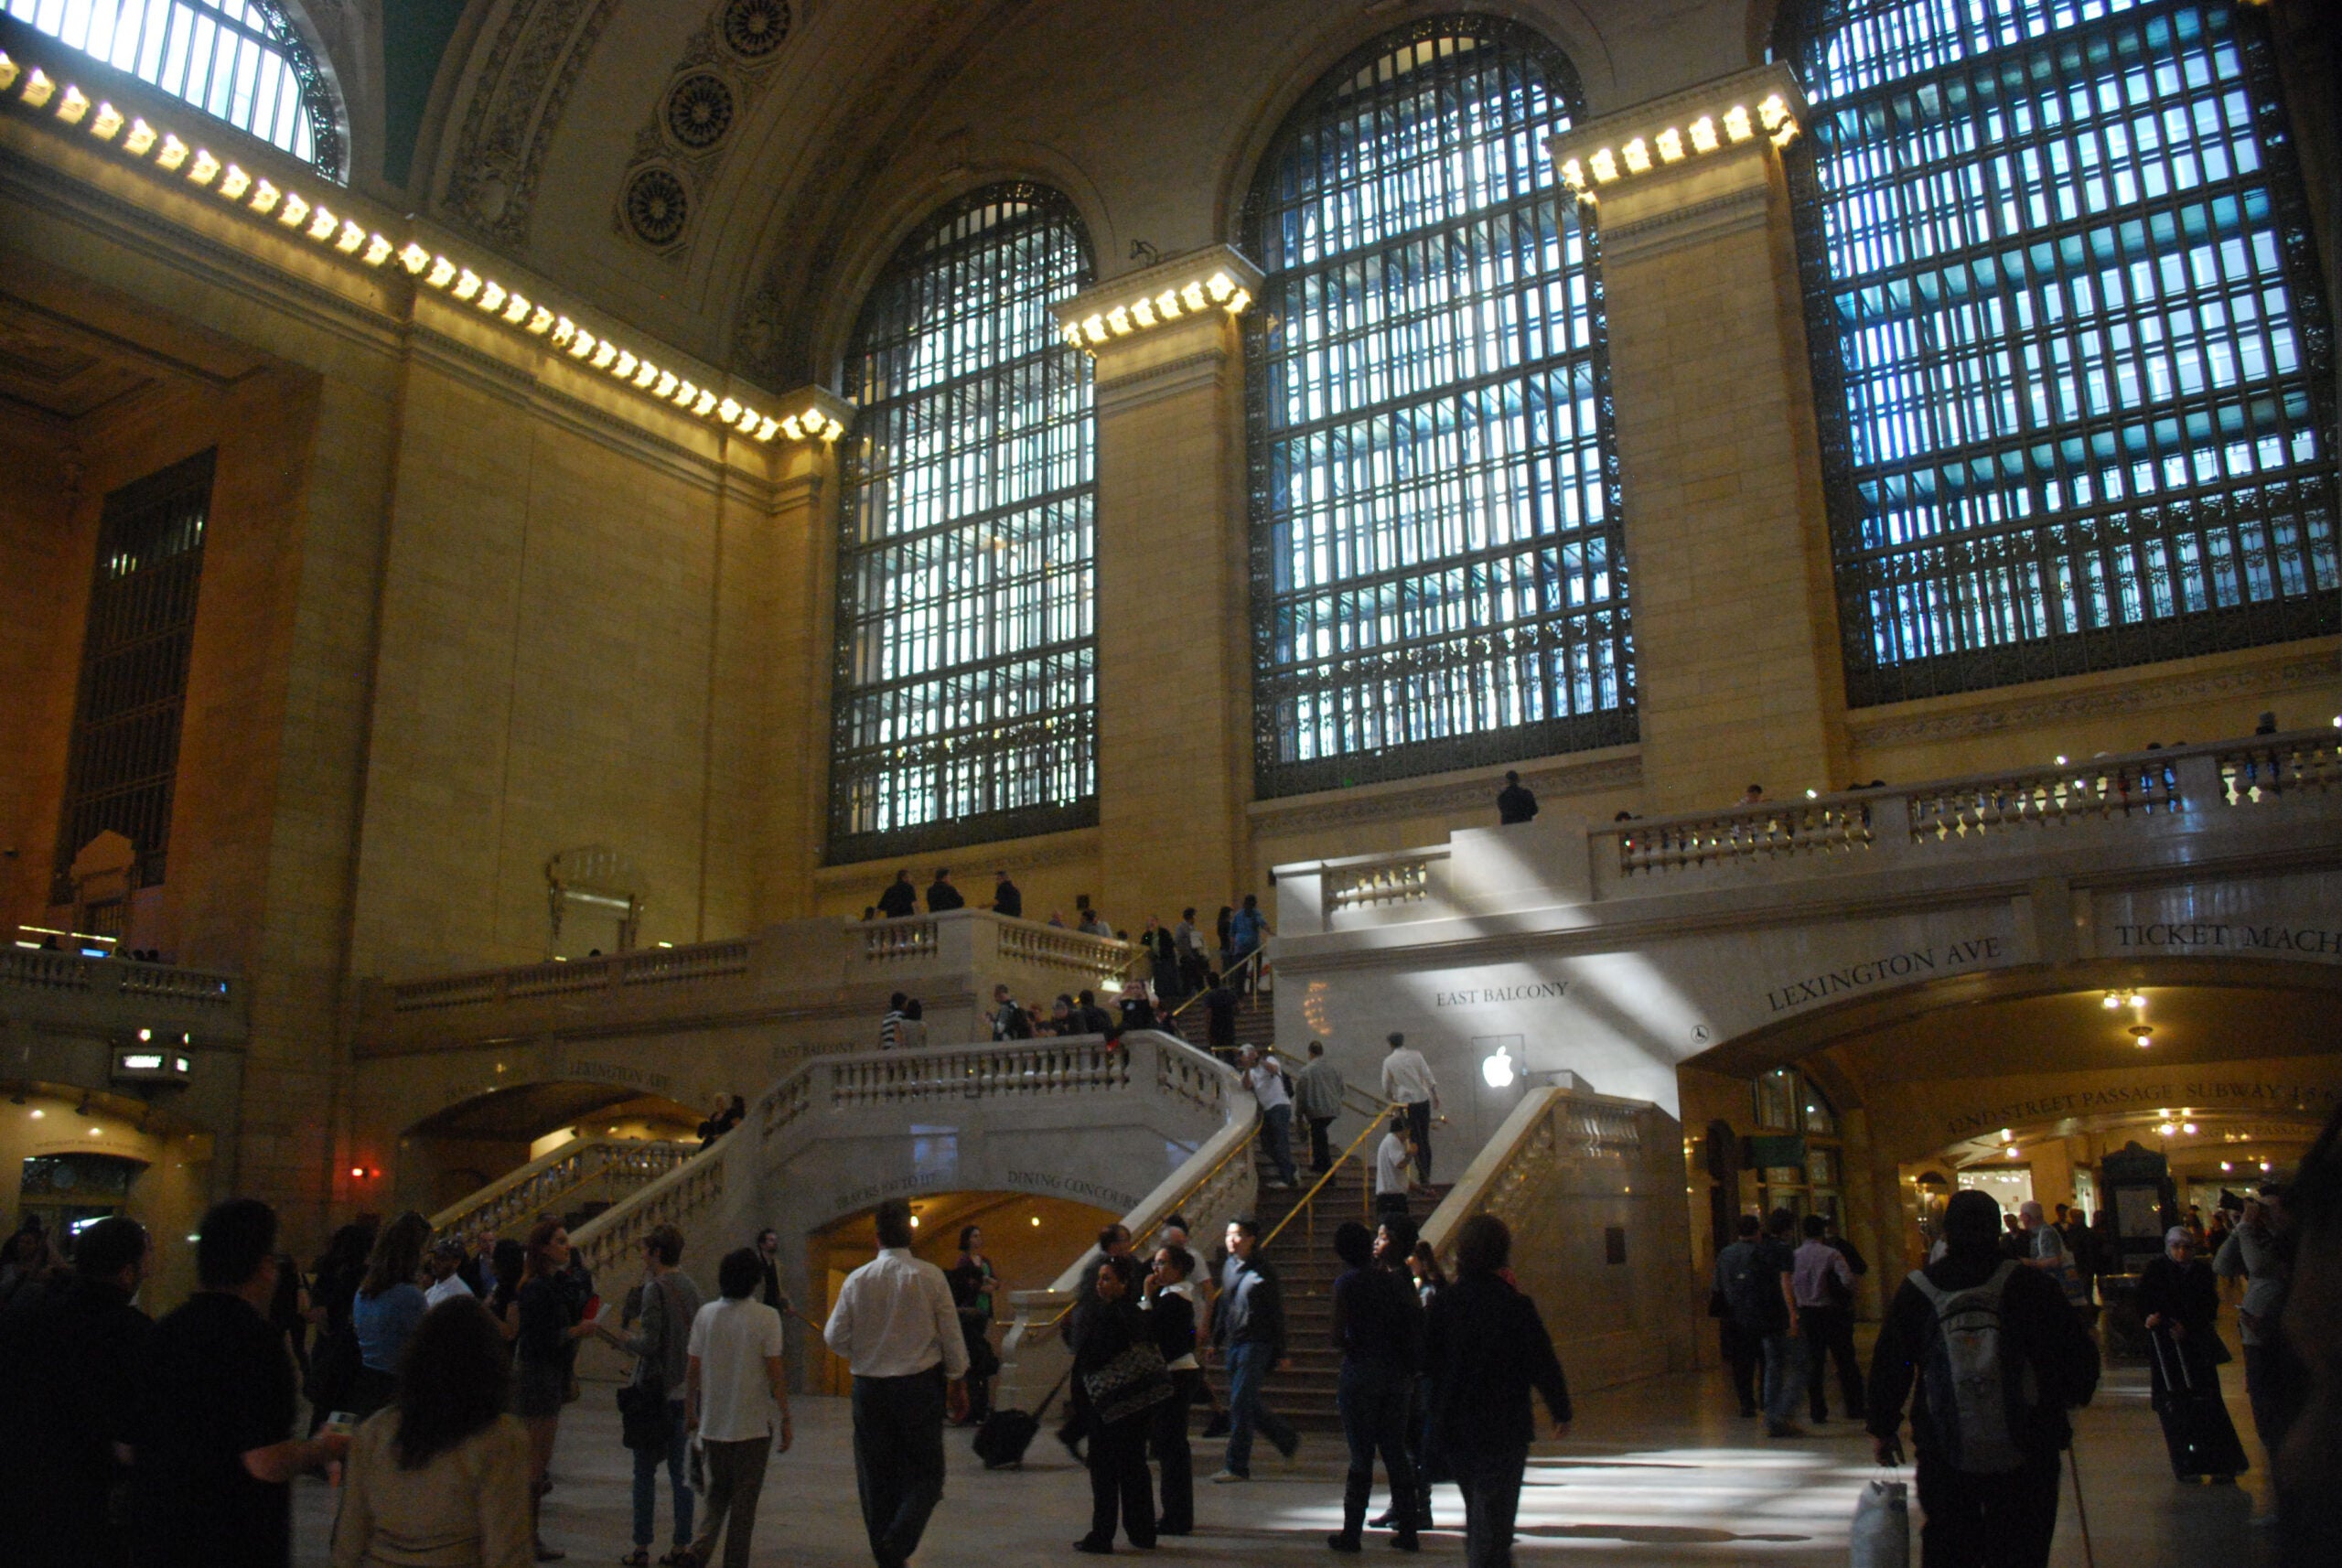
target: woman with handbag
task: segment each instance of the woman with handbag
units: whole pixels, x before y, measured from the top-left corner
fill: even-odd
[[[686,1477],[687,1440],[685,1416],[689,1332],[703,1302],[695,1283],[679,1267],[685,1240],[677,1226],[662,1224],[650,1230],[641,1241],[645,1273],[628,1313],[632,1333],[603,1326],[603,1337],[638,1360],[627,1384],[618,1391],[623,1443],[633,1457],[633,1547],[618,1560],[627,1568],[648,1568],[654,1532],[657,1471],[663,1462],[669,1475],[673,1530],[673,1548],[660,1559],[662,1564],[691,1563],[694,1493]]]
[[[1155,1344],[1163,1355],[1173,1389],[1172,1397],[1153,1407],[1149,1442],[1161,1475],[1158,1535],[1188,1535],[1193,1526],[1192,1452],[1187,1431],[1190,1407],[1208,1402],[1208,1390],[1197,1358],[1199,1288],[1194,1281],[1194,1258],[1185,1247],[1166,1242],[1156,1251],[1146,1283],[1147,1314]]]
[[[1094,1271],[1075,1326],[1071,1395],[1075,1413],[1087,1431],[1092,1509],[1090,1531],[1074,1543],[1076,1550],[1091,1554],[1111,1554],[1118,1520],[1133,1547],[1152,1550],[1157,1539],[1152,1482],[1145,1460],[1145,1444],[1156,1405],[1171,1398],[1172,1387],[1161,1353],[1138,1307],[1136,1261],[1126,1255],[1101,1259]]]

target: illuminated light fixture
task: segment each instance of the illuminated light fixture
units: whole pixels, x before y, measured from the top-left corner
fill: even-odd
[[[312,206],[296,193],[286,192],[277,214],[277,221],[285,227],[297,229],[304,226]]]
[[[631,382],[637,389],[646,389],[651,386],[661,373],[652,362],[646,360],[640,362]]]
[[[123,149],[131,156],[143,157],[155,145],[158,138],[158,133],[142,118],[133,118],[129,130],[123,142]]]
[[[1143,297],[1133,301],[1128,308],[1132,318],[1139,328],[1144,328],[1156,325],[1157,319],[1150,301]]]
[[[554,347],[564,347],[573,340],[577,332],[576,325],[568,317],[561,316],[556,318],[553,325],[549,340]]]
[[[1079,325],[1069,325],[1063,328],[1064,335],[1070,347],[1080,348],[1083,342],[1082,331]]]
[[[1589,156],[1588,165],[1597,183],[1604,184],[1615,182],[1620,176],[1614,153],[1607,146],[1596,150]]]
[[[2021,1152],[2017,1147],[2012,1146],[2005,1151],[2006,1157],[2012,1160],[2019,1158]]]
[[[432,288],[446,289],[455,281],[459,268],[444,255],[434,256],[430,268],[423,280]]]
[[[252,185],[252,177],[232,162],[222,167],[217,192],[223,199],[239,200]]]
[[[1563,161],[1560,171],[1564,183],[1574,191],[1585,192],[1588,187],[1583,161],[1575,156]]]
[[[732,424],[736,423],[740,413],[740,405],[736,398],[725,397],[717,406],[717,416],[724,424]]]
[[[22,100],[27,106],[38,109],[45,106],[55,93],[55,84],[39,68],[35,68],[27,79],[21,95]]]
[[[2152,1026],[2144,1024],[2137,1024],[2131,1026],[2128,1031],[2134,1038],[2141,1048],[2149,1048],[2154,1031]]]
[[[254,183],[250,206],[252,210],[264,217],[277,208],[282,194],[273,183],[262,177]],[[227,183],[223,181],[223,195]]]
[[[661,371],[651,394],[655,397],[664,399],[670,396],[679,383],[679,378],[670,371]]]
[[[1104,319],[1101,315],[1093,313],[1081,323],[1082,330],[1092,344],[1103,342],[1108,335]]]
[[[5,91],[13,85],[20,74],[20,69],[4,50],[0,50],[0,91]]]
[[[792,439],[805,439],[808,433],[800,424],[797,415],[791,414],[780,417],[779,424],[780,430]]]
[[[2120,993],[2110,991],[2103,995],[2101,1004],[2105,1010],[2118,1010],[2123,1004],[2123,1000]]]
[[[377,232],[370,236],[362,260],[369,268],[379,268],[391,259],[394,253],[392,242],[386,237]]]
[[[1117,306],[1106,314],[1106,317],[1109,328],[1117,336],[1128,336],[1133,329],[1133,325],[1130,313],[1126,307]]]
[[[712,390],[703,389],[691,406],[691,411],[695,416],[705,417],[717,406],[717,396]]]
[[[574,358],[583,359],[591,354],[598,341],[595,335],[581,328],[575,330],[566,347],[566,351]]]
[[[1671,126],[1660,133],[1653,141],[1661,162],[1671,164],[1680,161],[1686,156],[1681,134],[1677,128]]]
[[[610,370],[614,377],[621,381],[630,381],[639,364],[638,357],[629,351],[620,351],[617,357],[617,362]]]
[[[175,172],[188,161],[191,149],[176,135],[166,134],[161,149],[156,156],[156,166],[167,171]]]
[[[1780,95],[1777,92],[1769,95],[1760,102],[1756,111],[1759,123],[1768,132],[1778,130],[1789,118],[1786,104]]]
[[[532,335],[543,336],[554,327],[556,320],[554,314],[543,306],[537,306],[531,316],[524,329]]]
[[[317,242],[326,242],[334,239],[337,231],[343,221],[327,208],[319,206],[313,209],[313,216],[306,231],[306,237]]]
[[[187,177],[189,182],[199,187],[207,186],[219,175],[221,165],[207,149],[199,148],[194,150],[193,158],[188,168]]]
[[[492,314],[499,312],[505,302],[508,291],[500,284],[489,279],[485,284],[477,303],[478,307],[485,312]]]
[[[510,295],[502,311],[502,319],[510,325],[520,326],[530,318],[532,308],[532,302],[525,296],[516,292]]]
[[[2233,1167],[2231,1162],[2224,1161],[2219,1163],[2219,1169],[2224,1173],[2231,1171]]]
[[[460,270],[451,292],[457,299],[468,301],[478,295],[482,286],[483,281],[478,275],[468,268]]]
[[[616,345],[606,338],[600,342],[589,361],[594,369],[607,370],[615,360],[618,352]]]
[[[1745,106],[1735,105],[1727,111],[1724,118],[1724,126],[1727,137],[1733,144],[1746,141],[1755,134],[1748,112]]]
[[[1167,289],[1154,299],[1155,308],[1161,319],[1167,321],[1177,318],[1182,313],[1180,300],[1176,291]]]
[[[1500,1090],[1509,1087],[1515,1079],[1515,1067],[1508,1047],[1500,1047],[1497,1052],[1484,1059],[1482,1069],[1483,1079],[1490,1088]]]
[[[1247,290],[1240,287],[1234,291],[1231,296],[1225,304],[1225,307],[1230,315],[1241,315],[1251,302],[1252,297]]]
[[[1786,120],[1769,134],[1769,140],[1777,149],[1785,148],[1799,133],[1799,127],[1794,120]]]
[[[2147,1004],[2147,999],[2143,993],[2134,990],[2128,995],[2127,1000],[2128,1004],[2134,1009],[2143,1009]]]
[[[699,390],[693,382],[684,380],[680,382],[671,401],[677,407],[688,407],[698,396]]]
[[[1693,150],[1703,154],[1715,151],[1719,144],[1716,126],[1712,116],[1703,115],[1692,123],[1689,131]]]
[[[1638,174],[1648,173],[1652,166],[1649,145],[1639,136],[1629,140],[1621,150],[1621,157],[1629,172]]]
[[[2185,1134],[2192,1136],[2197,1133],[2198,1129],[2197,1122],[2188,1122],[2181,1124],[2181,1130]]]
[[[825,418],[819,405],[811,405],[805,409],[800,417],[806,429],[814,432],[820,432],[825,422]]]
[[[1235,285],[1223,270],[1214,274],[1205,284],[1206,292],[1214,303],[1225,302],[1234,291]]]
[[[1200,311],[1207,307],[1202,284],[1190,282],[1179,290],[1181,302],[1191,311]]]
[[[1033,1227],[1039,1227],[1041,1223],[1040,1218],[1037,1215],[1031,1217],[1030,1223]]]
[[[1819,790],[1809,787],[1805,791],[1805,797],[1809,800],[1818,799]]]
[[[2175,1124],[2168,1122],[2158,1124],[2156,1131],[2159,1135],[2165,1138],[2171,1137],[2176,1130]]]
[[[2272,1168],[2272,1162],[2262,1160],[2259,1165],[2260,1170],[2265,1174],[2270,1173]]]
[[[59,120],[68,124],[78,124],[86,115],[91,106],[91,101],[75,86],[68,82],[55,113]]]
[[[757,411],[751,407],[743,406],[735,422],[740,430],[752,432],[761,421],[762,416]]]
[[[430,253],[417,243],[411,242],[398,252],[398,259],[403,268],[411,274],[420,276],[430,264]]]
[[[125,123],[124,117],[108,102],[100,102],[90,127],[91,134],[101,141],[112,141]]]
[[[770,416],[766,416],[755,433],[755,438],[760,442],[770,442],[779,423]]]

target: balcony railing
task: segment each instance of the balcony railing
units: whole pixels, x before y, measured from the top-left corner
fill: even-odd
[[[430,1218],[434,1234],[468,1239],[481,1234],[503,1235],[551,1210],[569,1197],[589,1187],[618,1194],[653,1182],[698,1152],[691,1145],[667,1142],[574,1139],[469,1195],[458,1203]]]
[[[141,1028],[195,1035],[203,1044],[242,1039],[246,1032],[246,993],[242,978],[232,973],[39,949],[0,948],[0,1013],[106,1035],[128,1035]]]

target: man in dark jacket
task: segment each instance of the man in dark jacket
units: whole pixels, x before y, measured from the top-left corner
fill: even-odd
[[[1420,1363],[1423,1314],[1413,1285],[1392,1270],[1374,1266],[1373,1236],[1363,1224],[1350,1219],[1338,1228],[1333,1247],[1347,1269],[1334,1283],[1331,1339],[1342,1355],[1337,1402],[1348,1452],[1342,1530],[1328,1538],[1328,1547],[1341,1553],[1359,1552],[1377,1450],[1380,1452],[1391,1486],[1394,1547],[1403,1551],[1418,1550],[1419,1486],[1409,1451],[1407,1426],[1414,1378]]]
[[[898,870],[896,879],[880,894],[876,907],[881,915],[889,918],[908,918],[917,912],[918,893],[908,870]]]
[[[1424,1363],[1432,1386],[1429,1446],[1455,1477],[1465,1501],[1466,1559],[1469,1568],[1508,1568],[1528,1449],[1535,1435],[1529,1396],[1533,1389],[1545,1402],[1556,1439],[1564,1434],[1573,1412],[1565,1378],[1534,1302],[1505,1280],[1511,1235],[1502,1220],[1485,1212],[1467,1219],[1456,1234],[1456,1281],[1436,1295],[1427,1315]]]
[[[965,908],[965,898],[950,880],[950,870],[939,867],[932,882],[925,892],[928,907],[930,913],[940,913]]]
[[[1022,918],[1022,893],[1010,878],[1009,874],[1004,869],[996,872],[996,884],[993,911],[1002,917]]]
[[[149,1249],[146,1231],[134,1220],[116,1216],[98,1221],[78,1236],[72,1278],[15,1306],[0,1321],[0,1560],[27,1568],[98,1568],[123,1561],[127,1547],[113,1528],[111,1498],[126,1474],[115,1446],[127,1434],[134,1398],[136,1362],[153,1326],[147,1316],[131,1304],[141,1282]]]
[[[1258,1224],[1249,1216],[1230,1221],[1226,1231],[1227,1257],[1212,1325],[1214,1345],[1225,1352],[1229,1372],[1230,1427],[1224,1468],[1211,1478],[1217,1483],[1249,1481],[1252,1437],[1256,1425],[1284,1457],[1291,1458],[1298,1445],[1298,1434],[1263,1404],[1262,1385],[1270,1369],[1287,1370],[1285,1318],[1278,1280],[1257,1261]]]
[[[2057,1510],[2061,1450],[2071,1444],[2068,1410],[2090,1402],[2100,1371],[2097,1349],[2057,1283],[2043,1273],[2001,1257],[1999,1205],[1982,1191],[1953,1194],[1943,1219],[1944,1256],[1906,1279],[1889,1307],[1872,1361],[1866,1407],[1879,1464],[1895,1466],[1903,1460],[1898,1434],[1907,1399],[1910,1402],[1926,1568],[2034,1568],[2047,1563]],[[1997,1365],[1980,1385],[1994,1398],[1972,1400],[1966,1411],[1948,1402],[1956,1377],[1972,1384],[1987,1356]]]
[[[1508,771],[1505,776],[1506,787],[1499,793],[1497,800],[1500,825],[1512,825],[1529,822],[1537,815],[1539,808],[1534,793],[1520,784],[1518,771]]]

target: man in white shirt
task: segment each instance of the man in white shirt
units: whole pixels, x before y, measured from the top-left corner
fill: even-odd
[[[1827,1419],[1824,1393],[1828,1361],[1836,1360],[1847,1418],[1860,1423],[1864,1417],[1865,1386],[1853,1338],[1853,1275],[1846,1257],[1826,1240],[1827,1220],[1819,1214],[1805,1216],[1801,1225],[1803,1240],[1794,1253],[1790,1284],[1798,1328],[1806,1342],[1806,1368],[1810,1420],[1819,1424]]]
[[[853,1377],[854,1444],[858,1486],[868,1538],[878,1568],[904,1568],[942,1494],[945,1472],[942,1430],[947,1412],[956,1417],[964,1411],[967,1351],[949,1285],[941,1270],[911,1255],[911,1208],[901,1199],[881,1203],[874,1216],[879,1255],[847,1276],[822,1335],[830,1349],[849,1363]]]
[[[427,1266],[435,1283],[425,1292],[426,1311],[457,1296],[473,1296],[473,1290],[458,1273],[465,1260],[462,1242],[453,1238],[445,1238],[435,1243],[430,1251]]]
[[[1407,1137],[1408,1121],[1404,1112],[1393,1112],[1389,1120],[1385,1135],[1379,1143],[1375,1155],[1374,1209],[1377,1214],[1408,1214],[1409,1169],[1413,1153]]]
[[[1430,1142],[1431,1122],[1440,1104],[1436,1080],[1421,1051],[1405,1047],[1403,1033],[1394,1032],[1388,1036],[1389,1052],[1381,1068],[1381,1087],[1383,1098],[1404,1105],[1414,1147],[1418,1183],[1430,1185],[1432,1153]]]
[[[1263,1127],[1262,1144],[1278,1175],[1269,1183],[1289,1188],[1296,1186],[1296,1172],[1290,1148],[1290,1128],[1293,1106],[1282,1067],[1273,1053],[1263,1052],[1258,1047],[1246,1046],[1239,1058],[1240,1074],[1245,1087],[1252,1092],[1261,1107]]]
[[[747,1568],[757,1504],[778,1420],[779,1451],[786,1453],[794,1442],[783,1365],[783,1327],[777,1309],[753,1299],[764,1278],[764,1262],[756,1250],[743,1248],[727,1254],[719,1264],[720,1298],[700,1308],[690,1326],[685,1424],[701,1437],[706,1460],[707,1498],[700,1533],[688,1549],[695,1563],[711,1563],[718,1534],[725,1534],[725,1568]]]

